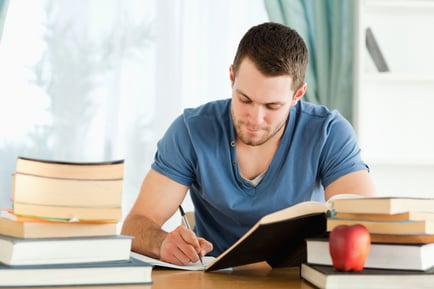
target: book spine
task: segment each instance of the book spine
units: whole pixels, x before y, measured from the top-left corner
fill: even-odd
[[[373,60],[379,72],[386,72],[390,71],[383,54],[373,33],[371,28],[369,26],[366,30],[365,40],[367,49]]]

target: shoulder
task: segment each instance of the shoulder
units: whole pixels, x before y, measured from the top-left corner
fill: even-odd
[[[301,117],[310,118],[324,119],[328,119],[341,118],[342,117],[340,113],[336,110],[331,110],[327,107],[323,105],[314,104],[309,102],[303,101],[299,101],[295,107],[297,115],[299,113]]]
[[[225,116],[230,114],[230,99],[226,99],[224,100],[220,100],[209,102],[194,108],[188,108],[184,109],[183,113],[176,118],[170,126],[169,131],[178,132],[187,132],[192,128],[196,129],[205,128],[215,124],[217,122],[221,122],[225,119]]]
[[[311,103],[304,101],[299,101],[295,107],[296,121],[297,125],[305,126],[307,128],[316,129],[320,129],[327,133],[333,130],[352,130],[351,124],[336,110],[332,110],[327,107],[323,105],[319,105]]]
[[[189,108],[185,109],[183,114],[186,122],[194,121],[213,118],[219,118],[224,115],[228,114],[230,105],[230,99],[225,99],[223,100],[218,100],[209,102],[195,108]]]
[[[183,117],[184,124],[186,128],[191,134],[196,133],[204,132],[208,136],[213,133],[218,135],[227,131],[230,127],[230,99],[226,99],[224,100],[220,100],[209,102],[198,107],[194,108],[189,108],[184,110]]]

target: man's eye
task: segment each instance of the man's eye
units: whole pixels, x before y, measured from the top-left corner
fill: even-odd
[[[245,98],[241,98],[240,101],[243,103],[251,103],[251,100]]]
[[[282,106],[279,104],[269,104],[268,106],[267,104],[267,109],[273,110],[277,110]]]

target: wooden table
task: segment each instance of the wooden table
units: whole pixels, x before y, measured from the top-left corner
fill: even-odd
[[[235,289],[277,288],[294,289],[311,289],[316,287],[314,287],[299,277],[299,267],[271,269],[266,263],[259,263],[257,264],[239,267],[231,271],[204,272],[200,271],[185,271],[154,268],[152,275],[153,280],[152,289],[174,288],[177,289],[191,288],[212,289],[224,289],[228,288]]]
[[[172,269],[166,269],[158,267],[153,267],[152,276],[153,283],[145,285],[124,285],[102,286],[84,286],[62,287],[46,287],[48,289],[164,289],[168,288],[179,289],[193,288],[194,289],[224,289],[228,288],[233,289],[272,289],[276,288],[295,289],[313,289],[314,287],[299,277],[299,267],[271,269],[266,263],[257,263],[255,264],[237,267],[232,270],[210,272],[196,271],[188,271]],[[45,287],[38,287],[41,289]]]

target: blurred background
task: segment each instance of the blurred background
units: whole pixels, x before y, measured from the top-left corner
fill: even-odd
[[[207,101],[230,97],[229,68],[240,38],[251,26],[268,21],[282,22],[298,30],[309,45],[310,61],[306,80],[308,84],[307,100],[337,109],[352,122],[362,138],[362,149],[379,143],[378,134],[369,136],[370,126],[363,123],[370,108],[360,104],[361,87],[360,54],[364,44],[360,37],[360,1],[322,0],[303,1],[253,0],[185,1],[165,0],[0,0],[0,208],[10,208],[11,175],[14,171],[17,156],[66,161],[88,162],[125,159],[124,210],[125,215],[139,192],[141,182],[153,159],[156,143],[170,123],[187,107],[194,107]],[[403,162],[386,160],[376,157],[383,152],[375,151],[367,156],[380,193],[407,195],[417,185],[419,196],[431,195],[432,188],[421,191],[427,185],[434,188],[432,179],[434,156],[421,166],[411,162],[411,156]],[[429,78],[424,84],[434,91],[433,79]],[[186,210],[193,209],[191,203],[186,199]],[[381,130],[380,135],[388,134]]]
[[[34,0],[2,1],[3,29],[0,46],[0,205],[4,209],[10,207],[11,175],[14,171],[17,156],[68,161],[87,162],[121,159],[125,159],[124,202],[124,214],[128,212],[139,190],[141,182],[153,159],[156,143],[170,123],[186,107],[196,106],[208,100],[230,97],[229,69],[239,40],[249,27],[268,20],[262,0],[220,1],[98,0]]]

